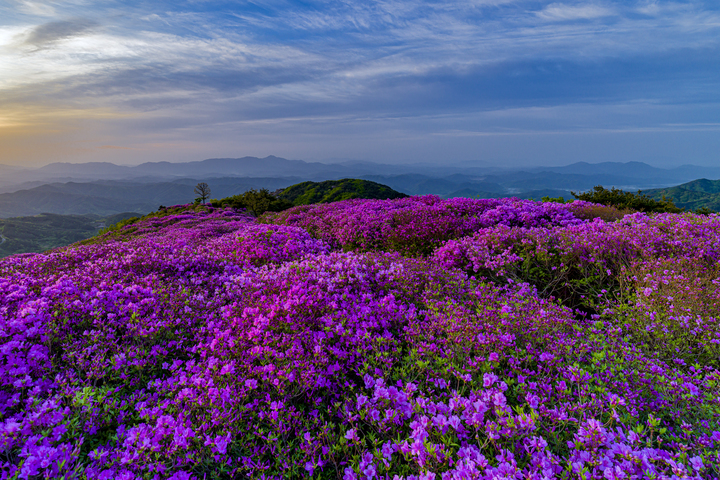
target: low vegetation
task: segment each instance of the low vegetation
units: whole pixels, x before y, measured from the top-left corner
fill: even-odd
[[[654,199],[642,194],[642,192],[632,193],[615,188],[607,189],[601,186],[595,186],[591,191],[580,193],[571,192],[573,196],[577,199],[598,204],[614,207],[620,210],[637,211],[648,213],[679,213],[683,211],[681,208],[676,207],[672,201],[663,196],[659,199]]]
[[[243,209],[257,217],[267,212],[278,212],[291,207],[292,203],[265,189],[251,189],[241,194],[217,200],[211,200],[210,204],[214,207],[230,207],[236,209]]]
[[[317,183],[309,182],[298,184],[276,192],[271,192],[266,189],[249,189],[244,193],[219,199],[213,199],[208,202],[211,209],[228,208],[257,217],[286,210],[293,207],[292,198],[299,205],[309,199],[319,199],[326,203],[339,196],[350,198],[401,198],[406,196],[385,186],[362,180],[341,180]],[[128,239],[136,236],[137,227],[132,226],[141,221],[148,221],[181,213],[205,211],[204,201],[211,190],[207,184],[198,184],[198,188],[205,192],[205,198],[197,198],[192,204],[167,207],[161,206],[156,211],[144,216],[127,218],[100,231],[98,237],[85,240],[80,244],[89,244],[114,238],[119,239]]]
[[[17,253],[38,252],[67,245],[74,242],[93,243],[96,239],[91,238],[98,233],[122,237],[130,234],[128,229],[122,228],[144,219],[154,218],[175,214],[184,209],[195,209],[207,200],[210,194],[210,186],[204,182],[195,186],[198,197],[192,205],[179,205],[169,208],[162,206],[156,211],[144,216],[130,213],[126,213],[105,217],[92,216],[43,214],[38,216],[0,220],[0,257]],[[273,192],[266,189],[250,189],[241,194],[210,200],[209,204],[216,208],[228,207],[245,211],[256,217],[286,210],[294,206],[331,203],[349,199],[399,199],[407,196],[384,185],[371,181],[355,179],[344,179],[321,182],[304,182]],[[658,201],[643,195],[598,186],[589,192],[574,195],[578,198],[592,202],[583,210],[574,212],[578,217],[585,219],[600,218],[607,221],[617,220],[634,211],[655,212],[679,212],[672,202],[663,197]],[[565,198],[544,196],[541,201],[548,203],[567,203]],[[429,243],[412,247],[419,251],[432,248]],[[713,189],[702,182],[691,189]],[[710,213],[709,208],[696,208],[696,213]]]
[[[504,199],[479,200],[414,197],[390,200],[355,200],[300,206],[257,218],[244,210],[203,205],[175,207],[113,229],[90,244],[0,260],[0,314],[4,320],[0,348],[0,470],[3,478],[223,480],[236,478],[393,479],[707,479],[720,477],[720,270],[720,215],[637,212],[609,222],[585,212],[614,208],[580,201],[565,204]]]
[[[294,206],[321,203],[330,203],[350,199],[386,199],[403,198],[408,196],[388,187],[371,181],[355,179],[345,179],[320,182],[303,182],[272,193],[265,189],[252,189],[242,194],[210,201],[214,207],[228,206],[233,208],[244,209],[258,217],[267,212],[279,212]]]
[[[290,186],[277,193],[278,197],[285,200],[296,206],[320,203],[328,203],[351,199],[389,199],[404,198],[408,196],[389,187],[372,181],[356,179],[343,179],[341,180],[332,180],[321,182],[305,182]]]

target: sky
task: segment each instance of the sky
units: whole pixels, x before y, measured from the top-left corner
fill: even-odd
[[[720,2],[696,0],[675,1],[387,0],[128,1],[98,0],[41,1],[0,0],[0,164],[34,167],[54,162],[106,161],[128,165],[151,161],[191,161],[214,157],[275,156],[312,161],[362,160],[389,163],[495,166],[563,165],[574,162],[639,161],[666,167],[683,164],[720,165]]]

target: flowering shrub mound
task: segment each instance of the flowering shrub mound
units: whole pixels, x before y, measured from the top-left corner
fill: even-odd
[[[717,364],[717,260],[712,263],[717,217],[639,216],[614,224],[582,223],[558,206],[555,220],[521,219],[522,226],[484,214],[501,208],[516,219],[539,205],[532,202],[501,202],[471,217],[477,201],[456,201],[436,238],[452,238],[461,224],[478,229],[474,236],[441,245],[433,257],[407,257],[398,237],[378,237],[369,252],[340,252],[341,238],[320,231],[319,213],[311,226],[260,224],[233,210],[182,211],[133,223],[92,243],[43,254],[20,255],[0,260],[0,469],[3,478],[165,479],[300,478],[389,479],[720,478],[720,375]],[[515,245],[506,238],[530,239],[543,246],[542,231],[556,243],[566,231],[582,245],[591,238],[618,238],[632,230],[637,250],[600,249],[567,258],[609,262],[614,251],[631,252],[615,265],[608,264],[619,294],[607,298],[598,314],[587,314],[559,304],[526,282],[491,282],[470,268],[480,243],[501,252]],[[443,201],[415,198],[419,216],[440,210]],[[482,267],[497,274],[513,262]],[[359,202],[336,208],[351,211]],[[389,212],[400,201],[387,201]]]
[[[179,235],[185,239],[208,237],[216,233],[233,231],[236,223],[246,223],[255,220],[250,214],[240,213],[233,209],[218,209],[211,207],[207,207],[188,205],[177,205],[170,207],[166,207],[159,211],[144,217],[143,221],[127,224],[120,222],[121,228],[109,227],[106,233],[94,238],[90,242],[105,241],[116,238],[125,240],[141,236],[150,236],[154,233],[161,232],[161,235]],[[185,231],[189,229],[193,230],[195,234]]]
[[[668,359],[689,364],[701,364],[720,368],[720,262],[698,262],[694,257],[677,257],[645,260],[634,264],[622,277],[628,284],[624,291],[637,292],[624,302],[617,305],[610,313],[617,318],[626,320],[628,333],[636,337],[644,344],[650,345]]]
[[[706,265],[716,264],[720,259],[720,217],[715,216],[663,214],[651,217],[638,212],[615,222],[595,221],[572,226],[544,228],[506,227],[499,225],[495,228],[484,229],[472,236],[447,242],[435,252],[433,259],[444,266],[458,268],[496,280],[507,279],[514,281],[529,282],[537,286],[543,294],[554,296],[571,306],[594,307],[598,302],[603,303],[607,294],[620,295],[620,281],[623,270],[638,261],[663,258],[689,258]]]
[[[480,229],[497,225],[531,227],[566,226],[579,224],[584,221],[574,216],[573,210],[581,210],[588,202],[578,202],[568,205],[527,201],[509,198],[480,200],[461,198],[444,200],[435,196],[423,196],[391,200],[354,200],[325,204],[303,205],[266,217],[265,221],[277,224],[303,227],[316,237],[344,250],[377,251],[396,251],[411,255],[427,255],[447,240],[458,238],[474,233]]]

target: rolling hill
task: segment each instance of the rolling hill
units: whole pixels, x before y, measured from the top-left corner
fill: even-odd
[[[278,195],[281,199],[287,200],[294,205],[303,205],[317,203],[328,203],[337,201],[357,198],[370,199],[391,199],[408,197],[408,195],[398,192],[387,186],[372,181],[357,179],[344,179],[340,180],[332,180],[321,182],[303,182],[283,189]]]
[[[674,187],[649,190],[642,192],[653,199],[659,199],[664,196],[669,199],[672,199],[677,206],[688,210],[697,210],[703,208],[709,209],[716,212],[720,210],[720,180],[710,180],[703,178],[679,185]]]
[[[39,252],[67,245],[96,235],[99,230],[127,218],[135,216],[134,212],[125,212],[105,217],[90,215],[60,215],[47,213],[35,216],[19,217],[8,219],[0,219],[0,258],[18,253]]]

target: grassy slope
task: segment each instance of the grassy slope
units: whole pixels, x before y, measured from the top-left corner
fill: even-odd
[[[664,194],[666,198],[672,199],[677,206],[685,209],[694,210],[704,207],[714,211],[720,211],[720,180],[699,179],[674,187],[649,190],[642,192],[653,199],[660,199]]]
[[[389,187],[368,180],[352,179],[344,179],[319,182],[305,182],[290,186],[280,193],[279,197],[289,201],[295,205],[302,205],[316,203],[326,203],[355,198],[378,199],[387,199],[402,198],[408,196]]]
[[[90,215],[62,215],[46,213],[34,216],[0,219],[0,233],[5,241],[0,240],[0,257],[21,253],[38,252],[67,245],[96,235],[100,229],[129,217],[136,216],[135,213],[126,212],[106,217],[102,217]]]

